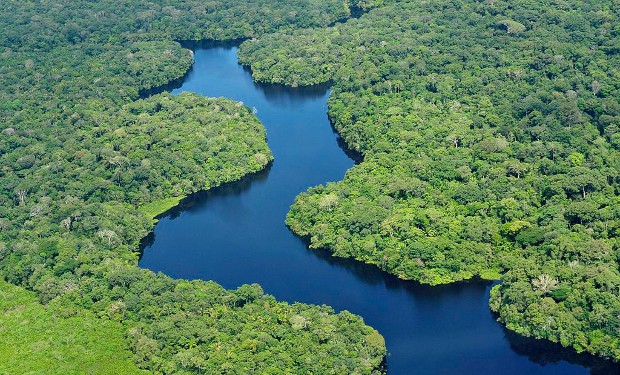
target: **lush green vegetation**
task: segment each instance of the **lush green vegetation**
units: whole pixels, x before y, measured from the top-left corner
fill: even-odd
[[[184,75],[192,64],[192,54],[172,40],[249,38],[280,29],[326,26],[350,16],[349,4],[368,8],[373,2],[347,4],[339,0],[225,2],[124,0],[34,2],[10,0],[0,3],[0,117],[0,276],[35,293],[40,302],[51,308],[34,307],[22,316],[12,315],[7,327],[22,323],[24,336],[40,328],[51,313],[56,329],[45,344],[54,357],[42,362],[45,354],[32,358],[33,372],[59,355],[75,344],[79,329],[100,326],[110,330],[100,334],[117,338],[99,346],[100,336],[84,336],[102,350],[92,360],[108,357],[122,330],[137,366],[155,373],[373,373],[386,353],[381,335],[348,312],[336,314],[329,307],[279,303],[263,293],[259,285],[245,285],[231,292],[212,282],[177,280],[137,268],[138,243],[153,227],[153,218],[187,194],[228,182],[264,168],[272,159],[265,140],[264,129],[250,111],[239,103],[187,94],[176,96],[162,94],[139,100],[139,94]],[[2,299],[9,306],[18,305],[19,290]],[[7,344],[27,338],[13,331]],[[102,367],[104,372],[124,372]],[[35,312],[37,321],[28,321]],[[52,347],[57,342],[67,346]]]
[[[311,246],[329,248],[336,256],[350,257],[376,265],[402,278],[435,285],[479,276],[496,278],[501,272],[503,283],[493,289],[490,305],[510,330],[619,360],[620,356],[620,273],[618,269],[620,222],[620,3],[613,1],[491,1],[453,0],[445,1],[398,1],[374,10],[357,20],[309,31],[283,31],[243,43],[240,58],[260,80],[300,85],[334,81],[329,113],[337,129],[351,147],[364,153],[364,162],[350,170],[343,181],[314,188],[298,198],[286,221],[293,231],[309,238]]]
[[[40,304],[35,294],[19,287],[0,281],[0,333],[2,337],[0,344],[0,374],[13,374],[40,373],[65,375],[72,374],[143,374],[132,361],[132,355],[125,340],[125,330],[119,322],[97,319],[90,311],[80,310],[70,317],[65,317],[63,308],[54,304],[46,306]]]

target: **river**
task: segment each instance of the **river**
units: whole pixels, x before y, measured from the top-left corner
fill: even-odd
[[[195,46],[195,64],[180,86],[171,92],[192,91],[206,96],[231,98],[257,110],[257,115],[267,130],[268,142],[276,160],[268,170],[235,183],[193,195],[162,217],[144,247],[139,266],[177,278],[213,280],[227,288],[235,288],[245,283],[259,283],[266,292],[283,301],[330,305],[337,311],[348,310],[361,316],[385,337],[388,350],[387,364],[388,374],[600,374],[620,373],[618,366],[588,355],[579,355],[548,342],[523,338],[509,332],[496,322],[487,305],[491,283],[475,281],[446,286],[430,287],[399,280],[373,267],[354,261],[330,257],[328,252],[309,250],[303,240],[292,234],[284,224],[286,214],[296,195],[312,186],[341,180],[354,161],[331,126],[327,114],[328,87],[292,88],[254,83],[250,73],[237,63],[237,46],[229,44]]]

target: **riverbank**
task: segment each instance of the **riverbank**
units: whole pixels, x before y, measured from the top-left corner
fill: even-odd
[[[250,73],[238,64],[235,47],[216,47],[205,50],[195,50],[196,64],[185,85],[173,92],[192,91],[211,96],[225,96],[255,108],[258,116],[267,129],[267,138],[276,160],[268,172],[197,195],[161,218],[149,243],[145,246],[140,266],[178,278],[214,280],[228,288],[256,282],[269,294],[280,300],[333,306],[336,311],[350,311],[361,316],[385,337],[388,350],[387,369],[390,374],[426,373],[474,371],[481,373],[547,374],[554,371],[569,374],[583,374],[595,367],[615,371],[610,363],[564,351],[552,344],[538,346],[542,342],[531,339],[523,339],[539,349],[537,355],[524,355],[522,350],[515,350],[515,341],[495,319],[488,309],[490,283],[478,280],[453,285],[430,287],[400,280],[368,265],[349,259],[333,258],[329,252],[316,249],[308,250],[303,240],[291,233],[283,221],[295,197],[306,188],[341,179],[354,163],[339,146],[339,136],[332,130],[327,113],[328,89],[319,92],[312,88],[289,88],[255,83]],[[526,345],[520,340],[519,347]]]

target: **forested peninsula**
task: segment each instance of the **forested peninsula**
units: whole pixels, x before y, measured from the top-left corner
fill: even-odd
[[[155,217],[189,194],[230,182],[267,167],[272,159],[261,124],[242,103],[187,94],[175,96],[164,93],[149,97],[139,95],[183,76],[192,65],[192,54],[176,40],[228,40],[254,38],[278,30],[328,26],[347,19],[353,9],[369,9],[374,2],[306,1],[205,2],[201,1],[27,1],[7,0],[0,3],[0,118],[0,276],[0,297],[2,344],[0,372],[93,373],[139,373],[141,368],[153,373],[273,373],[370,374],[378,371],[386,353],[382,336],[358,317],[345,311],[337,314],[329,307],[278,302],[255,284],[227,290],[213,282],[178,280],[138,268],[139,243],[153,228]]]
[[[239,58],[259,81],[297,86],[332,83],[328,115],[348,146],[363,155],[363,161],[349,170],[342,181],[313,188],[297,197],[286,224],[314,247],[371,264],[403,279],[434,285],[479,278],[501,281],[491,290],[490,308],[510,331],[619,361],[620,357],[620,2],[583,0],[537,1],[290,0],[224,1],[173,0],[33,1],[4,0],[0,5],[0,246],[0,331],[5,341],[0,351],[0,372],[40,371],[56,357],[55,373],[83,371],[98,373],[271,373],[370,374],[379,372],[387,350],[381,334],[347,311],[336,314],[330,307],[278,302],[255,284],[228,291],[214,282],[178,280],[138,268],[139,243],[152,229],[157,217],[189,194],[236,180],[267,167],[273,160],[260,122],[242,103],[193,95],[147,94],[187,74],[194,58],[178,41],[242,40]]]
[[[335,256],[352,258],[375,265],[401,278],[432,285],[450,283],[477,277],[502,280],[491,292],[490,306],[507,328],[523,335],[545,339],[615,360],[620,360],[620,247],[620,4],[615,1],[488,1],[456,0],[448,1],[391,1],[359,18],[335,25],[298,31],[279,31],[242,44],[239,59],[251,67],[256,80],[300,86],[333,81],[328,114],[348,145],[363,154],[364,161],[350,170],[342,182],[316,187],[299,196],[286,221],[295,233],[307,237],[312,247],[330,249]]]

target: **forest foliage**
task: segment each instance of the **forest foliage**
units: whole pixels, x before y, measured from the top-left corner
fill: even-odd
[[[433,285],[479,277],[503,279],[492,291],[490,305],[507,327],[521,334],[549,340],[606,357],[620,360],[620,242],[620,4],[615,1],[490,1],[396,1],[342,24],[302,31],[282,31],[245,42],[240,49],[240,61],[251,66],[255,79],[301,86],[333,81],[329,110],[331,121],[350,147],[364,154],[364,161],[347,172],[343,181],[313,188],[298,197],[286,220],[293,231],[308,238],[312,247],[330,249],[335,256],[350,257],[370,263],[399,277]]]
[[[72,316],[64,317],[64,308],[55,304],[41,305],[35,293],[0,280],[0,333],[3,338],[0,342],[0,374],[42,373],[63,375],[72,374],[146,374],[147,372],[139,370],[134,363],[125,338],[125,331],[120,323],[114,321],[98,319],[89,311],[81,310]]]
[[[180,1],[62,1],[46,2],[7,0],[0,3],[0,119],[0,274],[5,280],[35,293],[39,302],[55,308],[31,307],[63,312],[54,318],[67,332],[56,332],[59,341],[69,342],[75,331],[68,328],[70,324],[113,325],[115,333],[121,332],[137,366],[155,373],[350,373],[369,374],[377,370],[386,353],[382,336],[349,312],[336,313],[329,307],[282,303],[263,293],[259,285],[246,285],[228,291],[213,282],[176,280],[137,267],[139,243],[152,229],[154,217],[188,194],[232,181],[265,168],[272,160],[261,124],[242,103],[187,94],[175,96],[166,93],[140,99],[140,94],[182,77],[192,65],[192,53],[175,41],[183,40],[252,38],[279,29],[327,26],[350,17],[352,6],[372,7],[373,2],[349,3],[333,0],[228,2]],[[9,335],[5,345],[15,345],[21,338]],[[18,291],[7,297],[7,304],[20,295]],[[108,322],[90,322],[96,317]]]

